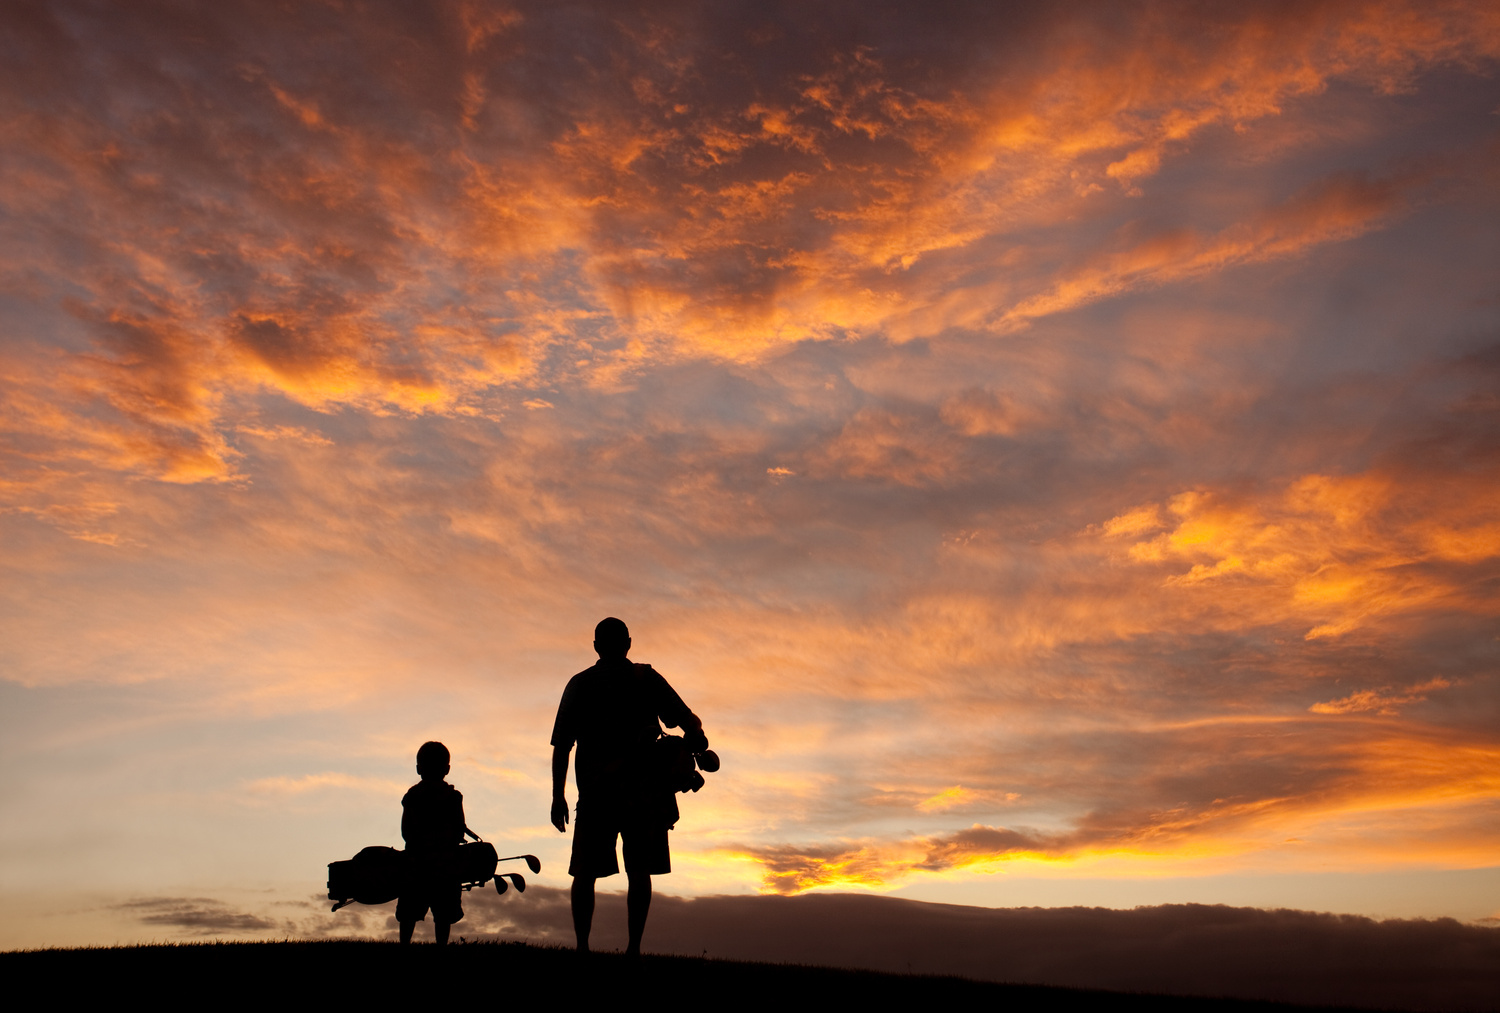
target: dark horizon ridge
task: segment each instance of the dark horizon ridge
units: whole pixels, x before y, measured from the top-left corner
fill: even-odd
[[[260,995],[283,997],[290,981],[298,988],[321,978],[332,989],[359,988],[378,983],[396,993],[429,989],[433,978],[424,972],[443,966],[450,997],[491,995],[500,976],[509,988],[520,988],[524,974],[540,989],[561,974],[580,987],[566,998],[589,992],[613,993],[623,984],[684,990],[702,997],[731,996],[738,1002],[757,997],[814,996],[835,988],[843,1003],[878,997],[886,1001],[907,996],[929,1002],[987,999],[1006,1002],[1009,1009],[1054,1009],[1065,1000],[1070,1008],[1208,1010],[1247,1013],[1300,1010],[1336,1013],[1361,1007],[1301,1004],[1207,996],[1187,996],[982,981],[963,977],[679,955],[645,954],[637,963],[616,952],[595,952],[582,959],[568,947],[521,942],[456,938],[448,947],[422,944],[404,948],[388,940],[195,941],[0,951],[0,968],[13,986],[67,979],[76,997],[94,991],[81,982],[96,982],[100,994],[148,981],[169,982],[173,991],[217,984],[220,988],[226,974],[235,973],[240,1000]],[[179,963],[165,977],[162,962]],[[276,964],[267,967],[263,958],[268,952]],[[478,961],[499,966],[475,967]],[[257,967],[237,966],[253,960]]]

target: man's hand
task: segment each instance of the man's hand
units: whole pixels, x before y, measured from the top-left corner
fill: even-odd
[[[565,796],[560,796],[553,799],[551,810],[551,822],[559,832],[565,832],[569,810]]]
[[[707,750],[709,743],[703,731],[701,719],[690,711],[682,724],[684,735],[685,743],[689,752],[700,753]]]

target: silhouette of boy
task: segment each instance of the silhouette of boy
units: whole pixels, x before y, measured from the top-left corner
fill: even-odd
[[[396,911],[402,945],[410,943],[416,922],[424,920],[429,908],[432,912],[437,944],[447,943],[451,924],[462,919],[461,888],[456,864],[466,827],[461,793],[444,780],[450,770],[450,752],[441,742],[428,741],[419,748],[415,768],[422,779],[403,796],[402,836],[406,843],[407,872]]]
[[[588,952],[597,878],[617,874],[616,840],[622,838],[627,879],[628,955],[638,956],[652,895],[652,875],[671,873],[668,837],[674,803],[671,789],[664,786],[653,762],[653,745],[661,733],[658,718],[669,727],[682,727],[691,741],[704,743],[701,722],[660,674],[649,665],[632,663],[626,658],[632,642],[624,622],[611,616],[596,626],[594,646],[600,661],[569,680],[560,703],[551,740],[553,748],[553,799],[550,822],[563,833],[569,818],[565,793],[569,754],[577,743],[576,773],[579,794],[569,873],[573,877],[571,904],[579,953]]]

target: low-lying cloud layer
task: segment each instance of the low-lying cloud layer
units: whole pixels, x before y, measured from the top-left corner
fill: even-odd
[[[282,924],[260,916],[235,910],[221,901],[200,897],[155,897],[128,901],[115,906],[114,910],[119,911],[147,926],[174,929],[193,935],[237,935],[281,928]]]
[[[1088,907],[987,909],[877,897],[833,894],[791,898],[710,896],[693,899],[659,895],[653,899],[647,946],[648,952],[968,977],[983,980],[1127,991],[1421,1010],[1490,1009],[1500,977],[1500,928],[1465,925],[1451,920],[1378,920],[1313,912],[1198,905],[1166,905],[1115,911]],[[533,886],[524,896],[498,897],[489,889],[464,895],[465,917],[453,930],[455,937],[518,939],[571,946],[572,928],[567,890]],[[321,928],[389,938],[396,929],[390,910],[354,907],[322,920]],[[624,895],[600,894],[593,944],[599,949],[621,949],[625,941]],[[196,923],[183,922],[185,932],[198,932]],[[227,925],[220,934],[244,937]]]

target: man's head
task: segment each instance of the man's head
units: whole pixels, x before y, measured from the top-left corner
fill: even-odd
[[[618,618],[608,617],[596,625],[594,647],[601,659],[623,658],[627,655],[631,645],[631,639],[626,624]]]
[[[419,748],[416,759],[416,768],[419,775],[425,780],[442,780],[449,773],[451,758],[449,750],[440,742],[428,741]]]

